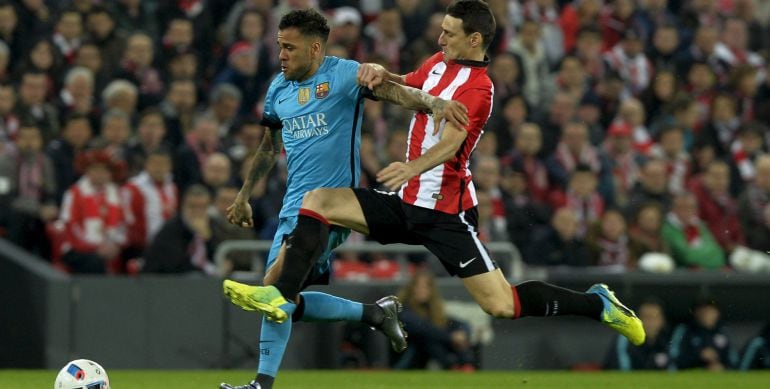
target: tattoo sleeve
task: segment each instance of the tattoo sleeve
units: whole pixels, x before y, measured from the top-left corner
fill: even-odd
[[[402,85],[392,81],[387,81],[374,88],[373,95],[379,99],[399,105],[412,110],[421,111],[425,111],[429,113],[442,110],[447,101],[431,95],[421,90],[414,88]]]
[[[281,129],[268,128],[264,135],[258,150],[255,153],[251,161],[251,165],[249,171],[238,196],[245,200],[250,197],[255,184],[261,179],[267,175],[274,165],[279,155],[283,149],[283,145],[281,133]]]

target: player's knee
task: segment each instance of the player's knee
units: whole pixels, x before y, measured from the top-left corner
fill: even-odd
[[[514,313],[514,307],[510,304],[503,301],[488,300],[484,301],[480,304],[482,309],[488,314],[494,317],[499,318],[508,318],[513,317]]]

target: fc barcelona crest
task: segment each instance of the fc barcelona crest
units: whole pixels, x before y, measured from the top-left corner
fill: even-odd
[[[315,95],[316,99],[322,99],[328,96],[328,95],[330,91],[329,82],[323,82],[323,83],[316,85],[315,91]]]
[[[310,97],[310,87],[301,87],[298,92],[298,102],[301,106],[305,104],[309,101]]]

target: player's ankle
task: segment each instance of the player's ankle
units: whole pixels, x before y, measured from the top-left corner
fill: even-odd
[[[362,318],[361,321],[366,324],[373,327],[379,327],[384,321],[385,317],[385,313],[383,309],[379,306],[375,304],[363,304]]]

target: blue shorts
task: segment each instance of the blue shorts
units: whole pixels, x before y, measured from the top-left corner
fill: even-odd
[[[331,226],[329,233],[329,237],[326,250],[320,256],[308,280],[308,284],[317,283],[315,279],[319,278],[320,283],[328,283],[328,276],[330,275],[332,255],[332,251],[344,242],[350,234],[350,229],[335,226]],[[277,259],[282,245],[285,240],[295,229],[298,216],[280,217],[276,233],[268,256],[266,267],[266,271],[270,269]]]

